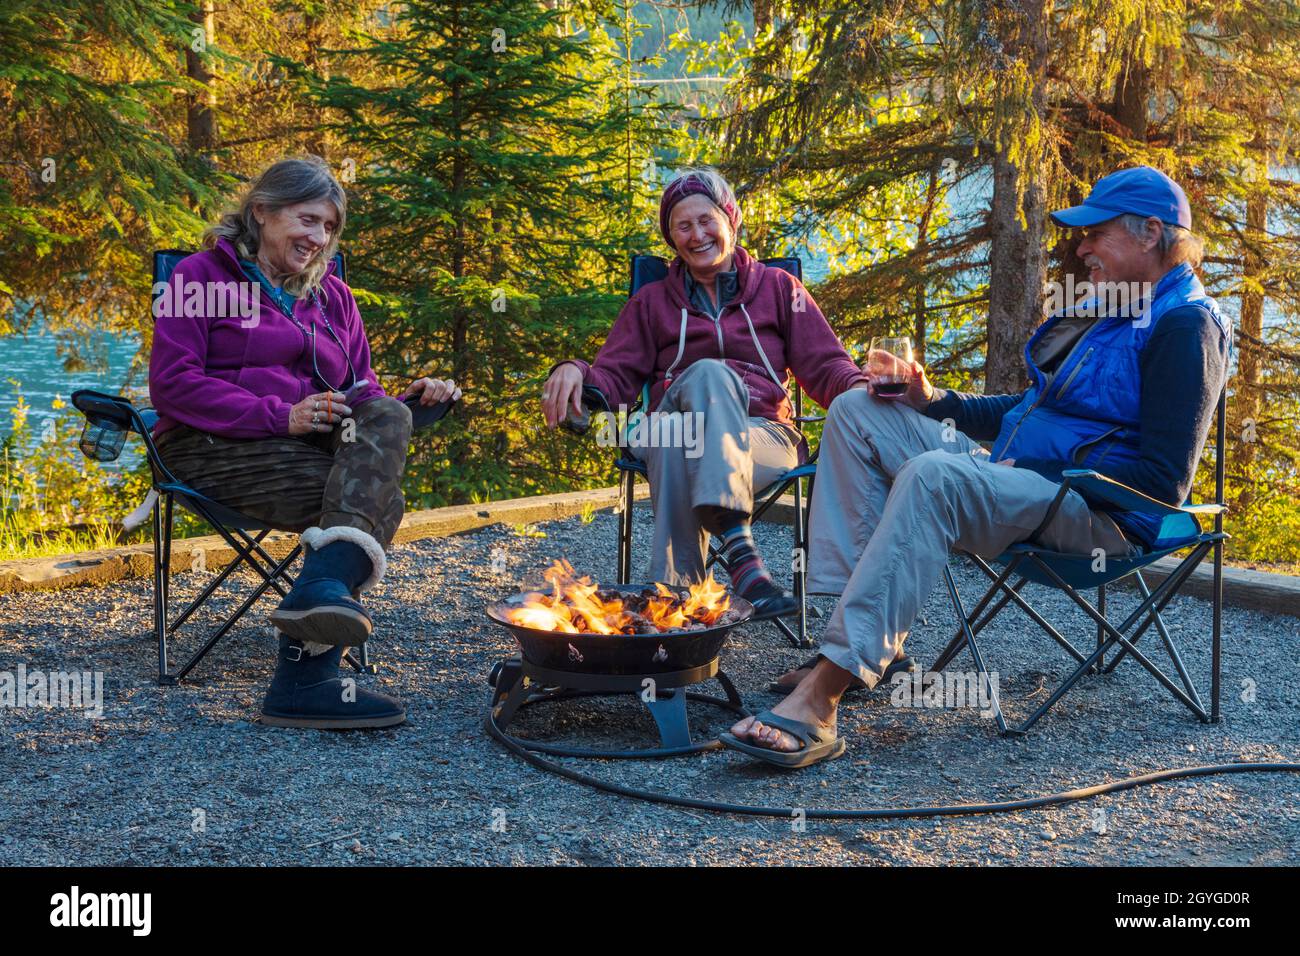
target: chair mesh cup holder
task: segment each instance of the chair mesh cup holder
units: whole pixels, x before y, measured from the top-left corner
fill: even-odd
[[[101,416],[88,416],[79,441],[79,448],[86,458],[100,462],[115,462],[121,455],[129,429],[120,422]]]

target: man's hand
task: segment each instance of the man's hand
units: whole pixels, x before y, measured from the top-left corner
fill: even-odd
[[[869,389],[873,395],[877,395],[875,388],[876,382],[887,376],[893,378],[905,375],[909,375],[909,384],[906,393],[893,401],[900,401],[919,411],[925,409],[934,398],[934,389],[921,365],[914,361],[906,362],[890,353],[882,350],[871,350],[860,368],[869,381]]]
[[[570,363],[566,363],[557,367],[547,381],[543,390],[543,412],[547,427],[554,428],[566,417],[571,409],[575,416],[582,416],[582,401],[583,374],[578,367]]]
[[[344,418],[352,414],[352,409],[344,403],[345,395],[338,392],[323,392],[313,394],[292,406],[289,421],[289,434],[294,436],[317,432],[328,432]]]
[[[1016,464],[1016,459],[1003,459],[995,462],[995,464],[1014,468]]]
[[[430,406],[449,399],[458,400],[462,397],[462,392],[451,379],[445,380],[424,377],[414,381],[401,396],[401,400],[405,400],[413,396],[419,395],[419,405]]]

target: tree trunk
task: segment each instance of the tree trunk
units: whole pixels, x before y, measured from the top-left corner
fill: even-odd
[[[1117,80],[1113,111],[1116,121],[1128,129],[1130,140],[1146,141],[1148,121],[1149,69],[1130,53],[1126,58],[1125,66]]]
[[[917,240],[913,250],[913,257],[917,263],[917,271],[924,276],[926,252],[929,244],[928,233],[937,197],[938,174],[936,169],[931,169],[927,188],[926,203],[919,223]],[[928,335],[927,306],[927,283],[923,280],[915,282],[913,336],[915,361],[925,366],[925,348]]]
[[[1262,165],[1261,178],[1247,198],[1245,241],[1243,247],[1243,291],[1241,297],[1237,378],[1233,399],[1233,417],[1236,421],[1235,436],[1238,440],[1236,452],[1241,466],[1249,465],[1256,457],[1258,441],[1253,435],[1262,407],[1261,393],[1262,373],[1260,347],[1254,343],[1262,339],[1264,295],[1253,287],[1265,271],[1266,261],[1261,248],[1266,240],[1266,228],[1269,205],[1267,156],[1263,153],[1263,139],[1257,135],[1250,148]],[[1248,493],[1244,485],[1243,497]]]
[[[211,151],[216,145],[215,122],[215,110],[216,98],[211,74],[207,67],[206,50],[214,41],[214,0],[201,0],[198,9],[191,17],[191,21],[203,30],[203,52],[194,49],[196,39],[192,36],[190,44],[186,48],[187,75],[193,80],[204,85],[205,93],[189,94],[187,108],[187,144],[193,152],[202,153]]]
[[[1016,203],[1018,180],[1023,173],[1001,156],[994,159],[994,191],[991,214],[990,286],[985,384],[985,394],[1017,392],[1025,388],[1027,373],[1022,349],[1038,323],[1045,272],[1043,249],[1043,228],[1044,202],[1041,188],[1032,183],[1026,183],[1023,206]],[[1025,223],[1018,220],[1022,210]]]
[[[323,31],[323,22],[320,16],[313,14],[306,14],[303,33],[306,46],[303,63],[314,75],[319,76],[320,66],[320,50],[324,42]],[[328,144],[324,127],[324,111],[313,105],[310,110],[314,128],[308,135],[307,148],[310,153],[328,161]]]
[[[1123,69],[1117,78],[1111,111],[1116,121],[1128,129],[1131,141],[1146,142],[1149,122],[1149,106],[1150,70],[1134,57],[1130,49]],[[1072,274],[1077,287],[1088,280],[1088,271],[1076,252],[1083,238],[1079,229],[1062,230],[1052,253],[1060,265],[1059,275],[1062,282]],[[1076,168],[1072,146],[1067,142],[1062,148],[1062,159],[1075,175],[1082,178],[1091,171]],[[1068,204],[1075,205],[1082,201],[1085,196],[1072,190]],[[1101,172],[1109,173],[1119,164],[1111,158]]]
[[[1039,320],[1045,274],[1044,233],[1045,195],[1035,169],[1020,169],[1010,162],[1000,149],[995,149],[993,197],[991,207],[990,290],[985,378],[986,395],[1022,391],[1028,378],[1022,349]],[[1030,74],[1034,82],[1033,107],[1040,117],[1044,115],[1047,54],[1046,20],[1042,0],[1024,0],[1016,6],[1016,19],[1003,45],[1010,57],[1027,60]]]

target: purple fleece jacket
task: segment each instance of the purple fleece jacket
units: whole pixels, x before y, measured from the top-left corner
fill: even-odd
[[[177,265],[171,279],[171,295],[161,297],[155,321],[149,373],[150,398],[160,417],[154,429],[155,437],[182,423],[225,438],[261,438],[287,435],[291,405],[322,389],[313,383],[311,339],[277,308],[266,293],[259,289],[260,307],[255,325],[246,316],[252,310],[212,306],[211,284],[235,282],[250,288],[231,242],[220,238],[215,248],[187,257]],[[332,262],[320,292],[319,310],[309,295],[296,301],[293,315],[309,330],[316,324],[316,361],[325,379],[346,389],[350,383],[345,356],[323,325],[322,310],[349,355],[358,381],[368,379],[370,383],[353,397],[350,408],[384,395],[372,369],[369,345],[352,291],[334,274]]]
[[[725,307],[718,322],[692,306],[686,296],[683,261],[675,257],[666,279],[645,284],[624,306],[593,363],[570,360],[583,371],[585,384],[598,388],[613,408],[631,404],[644,384],[651,381],[650,409],[657,407],[667,389],[666,372],[672,367],[675,378],[698,359],[721,359],[741,376],[749,391],[749,414],[792,425],[793,412],[786,389],[791,371],[806,393],[823,407],[856,383],[866,380],[803,285],[784,270],[766,267],[737,245],[732,262],[737,271],[739,294]],[[747,312],[761,347],[781,386],[768,373],[746,321]],[[686,312],[684,347],[680,351],[683,308]]]

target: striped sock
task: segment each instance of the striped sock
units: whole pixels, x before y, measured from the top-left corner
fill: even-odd
[[[734,591],[749,601],[781,592],[766,569],[752,537],[750,523],[746,520],[720,532],[722,561],[731,579]]]

